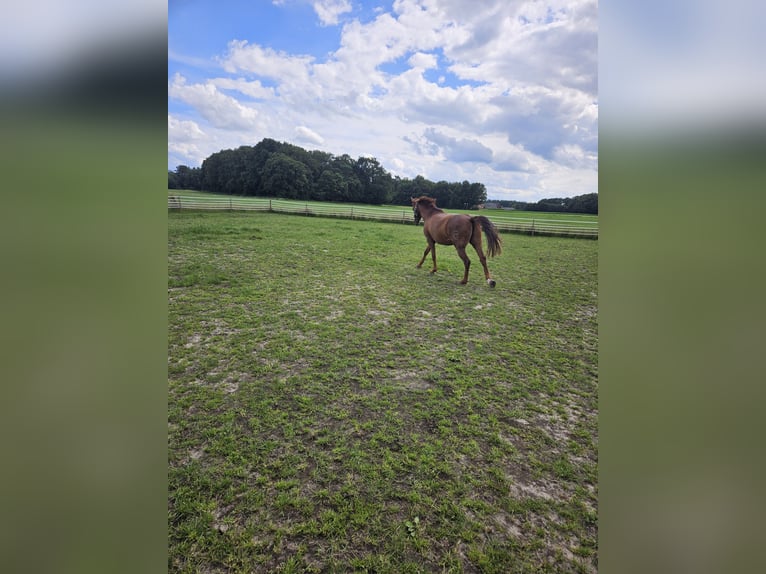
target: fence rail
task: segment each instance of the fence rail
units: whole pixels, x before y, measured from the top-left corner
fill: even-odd
[[[259,211],[351,219],[376,220],[411,224],[413,221],[412,210],[407,208],[364,206],[341,204],[319,204],[277,199],[227,196],[216,197],[171,195],[168,199],[168,210],[206,210]],[[490,218],[500,232],[517,233],[533,235],[579,237],[583,238],[598,239],[598,222],[548,219],[513,218],[493,214]]]

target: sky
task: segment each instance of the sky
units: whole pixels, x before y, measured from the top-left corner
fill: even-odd
[[[374,157],[395,177],[484,183],[489,199],[536,201],[543,198],[574,196],[598,191],[598,8],[596,0],[251,0],[170,0],[168,7],[168,170],[184,165],[196,167],[213,152],[272,139],[338,155]]]

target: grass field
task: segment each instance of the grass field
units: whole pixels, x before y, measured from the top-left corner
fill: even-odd
[[[496,209],[486,210],[471,210],[449,209],[451,213],[483,214],[492,218],[501,230],[527,229],[530,224],[535,223],[538,234],[553,231],[560,231],[556,235],[584,236],[598,238],[598,216],[591,214],[563,213]],[[294,200],[272,199],[274,203],[274,210],[286,212],[306,209],[318,213],[347,212],[351,210],[363,217],[374,218],[377,213],[383,219],[409,223],[412,219],[411,207],[399,205],[372,205]],[[247,209],[247,206],[266,205],[270,198],[236,196],[189,190],[168,190],[168,198],[181,198],[181,207],[190,203],[198,209],[203,209],[206,202],[216,203],[220,206],[230,206],[234,210]],[[169,202],[169,206],[177,204]]]
[[[498,287],[487,288],[475,252],[468,285],[459,285],[463,267],[453,247],[438,246],[439,273],[414,268],[426,245],[421,228],[399,224],[317,218],[269,213],[168,213],[169,354],[168,358],[169,522],[169,572],[595,572],[597,568],[597,241],[503,234],[504,252],[488,262]]]

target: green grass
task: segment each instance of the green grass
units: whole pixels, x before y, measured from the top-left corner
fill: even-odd
[[[533,220],[539,224],[559,224],[575,228],[598,229],[598,215],[588,214],[545,212],[497,209],[477,210],[448,209],[449,213],[468,213],[474,215],[478,213],[485,215],[498,222],[507,221],[524,221]],[[281,204],[295,203],[300,206],[307,205],[316,208],[336,208],[340,205],[345,206],[353,205],[364,210],[385,210],[398,216],[404,209],[408,222],[410,218],[410,207],[398,205],[372,206],[365,204],[342,204],[326,202],[274,199]],[[230,196],[201,191],[189,190],[168,190],[168,197],[179,196],[221,199],[232,197],[238,201],[247,200],[257,201],[255,197]],[[265,198],[256,198],[260,201]]]
[[[597,568],[597,241],[504,234],[504,254],[488,261],[498,287],[487,288],[475,252],[468,285],[459,285],[463,267],[453,247],[437,246],[439,273],[414,268],[425,247],[422,228],[398,224],[316,218],[268,213],[179,213],[168,214],[169,350],[169,572],[595,572]]]

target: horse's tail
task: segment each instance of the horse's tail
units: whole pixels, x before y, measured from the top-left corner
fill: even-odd
[[[484,231],[487,238],[487,252],[490,257],[501,254],[502,250],[502,241],[498,233],[495,225],[485,216],[475,216],[472,217],[474,224],[478,223],[483,231]],[[476,225],[474,225],[474,229],[476,232]]]

